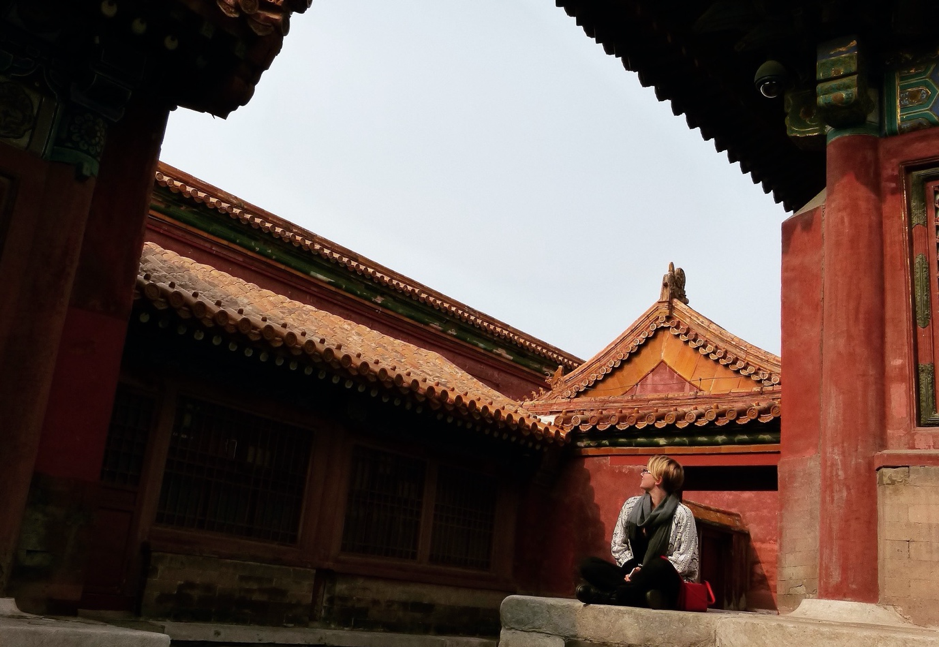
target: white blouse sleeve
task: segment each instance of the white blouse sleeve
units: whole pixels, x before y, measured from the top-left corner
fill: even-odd
[[[675,513],[671,535],[668,558],[682,578],[688,581],[698,581],[698,550],[697,531],[693,515],[687,507],[680,504]]]
[[[611,552],[613,557],[617,564],[621,566],[627,561],[633,558],[633,555],[627,534],[627,520],[632,509],[640,497],[632,497],[627,499],[622,508],[614,529],[611,542]]]

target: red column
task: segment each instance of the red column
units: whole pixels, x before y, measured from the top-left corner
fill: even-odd
[[[68,164],[46,162],[26,152],[0,145],[0,174],[9,179],[13,190],[5,197],[12,203],[10,224],[0,254],[0,415],[0,524],[0,596],[6,590],[28,493],[61,333],[95,181],[76,179],[75,169]]]
[[[143,243],[146,220],[158,157],[169,110],[158,105],[144,104],[130,106],[123,119],[112,127],[103,157],[86,230],[61,342],[36,465],[36,472],[55,477],[92,482],[98,481],[132,300],[133,289]]]
[[[822,350],[819,340],[823,319],[823,242],[824,204],[822,195],[782,224],[782,255],[781,334],[784,375],[781,456],[778,466],[779,489],[777,602],[780,612],[791,612],[807,597],[816,597],[818,590],[819,513],[820,485],[819,441],[820,437]]]
[[[823,317],[821,335],[822,362],[820,439],[819,594],[821,598],[874,602],[878,599],[876,478],[872,456],[879,448],[884,425],[883,382],[884,332],[882,227],[879,188],[879,139],[870,135],[845,135],[832,140],[827,146],[827,201],[825,210],[823,240]]]

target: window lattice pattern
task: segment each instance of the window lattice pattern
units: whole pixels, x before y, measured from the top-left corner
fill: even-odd
[[[479,474],[453,468],[441,468],[438,477],[434,512],[430,559],[431,563],[484,570],[490,568],[496,510],[497,487],[495,479]]]
[[[100,477],[101,481],[109,484],[132,487],[138,487],[156,402],[151,397],[130,391],[123,386],[119,386],[115,397]]]
[[[158,523],[284,543],[296,543],[313,435],[308,431],[226,407],[188,398],[180,398],[166,464],[157,517]]]
[[[425,463],[419,460],[358,446],[353,453],[351,477],[342,543],[342,550],[347,552],[408,559],[417,559],[425,478]]]

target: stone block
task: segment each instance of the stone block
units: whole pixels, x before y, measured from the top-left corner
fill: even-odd
[[[889,600],[904,599],[910,596],[910,581],[906,578],[891,576],[888,572],[883,579],[883,587],[882,594],[886,603],[893,603]]]
[[[910,579],[909,584],[910,597],[914,599],[926,601],[931,601],[934,606],[939,606],[939,581],[929,576],[929,573],[924,573],[924,578]]]
[[[673,611],[656,611],[604,605],[585,605],[575,600],[521,596],[509,596],[502,602],[501,613],[503,630],[543,633],[577,641],[616,645],[643,645],[647,647],[674,647],[680,645],[713,644],[715,627],[719,614],[695,614]]]
[[[936,562],[939,567],[939,543],[927,541],[911,541],[909,544],[909,557],[912,559],[927,562]]]
[[[903,485],[909,482],[910,478],[910,467],[900,467],[898,468],[883,468],[877,471],[877,479],[878,485],[888,486],[897,485]]]
[[[921,487],[939,488],[939,467],[914,466],[909,468],[909,480],[911,485]],[[939,492],[937,492],[931,496],[939,496]]]
[[[934,524],[939,525],[939,502],[933,503],[922,503],[914,504],[909,506],[909,520],[913,523],[917,523]]]
[[[919,523],[908,524],[908,538],[915,542],[920,542],[939,543],[939,524]]]
[[[918,525],[908,521],[899,521],[891,523],[884,523],[883,526],[882,540],[907,541],[916,538],[920,533],[920,529],[916,527]]]
[[[905,560],[911,558],[911,542],[907,540],[884,540],[881,544],[883,558],[887,560]]]
[[[530,632],[516,631],[503,629],[500,635],[499,647],[565,647],[565,641],[562,637]]]

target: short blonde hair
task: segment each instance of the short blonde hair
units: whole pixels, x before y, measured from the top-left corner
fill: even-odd
[[[661,487],[670,494],[676,492],[681,489],[684,481],[684,471],[681,465],[675,460],[665,455],[656,455],[649,459],[647,467],[648,470],[656,480],[662,479]]]

